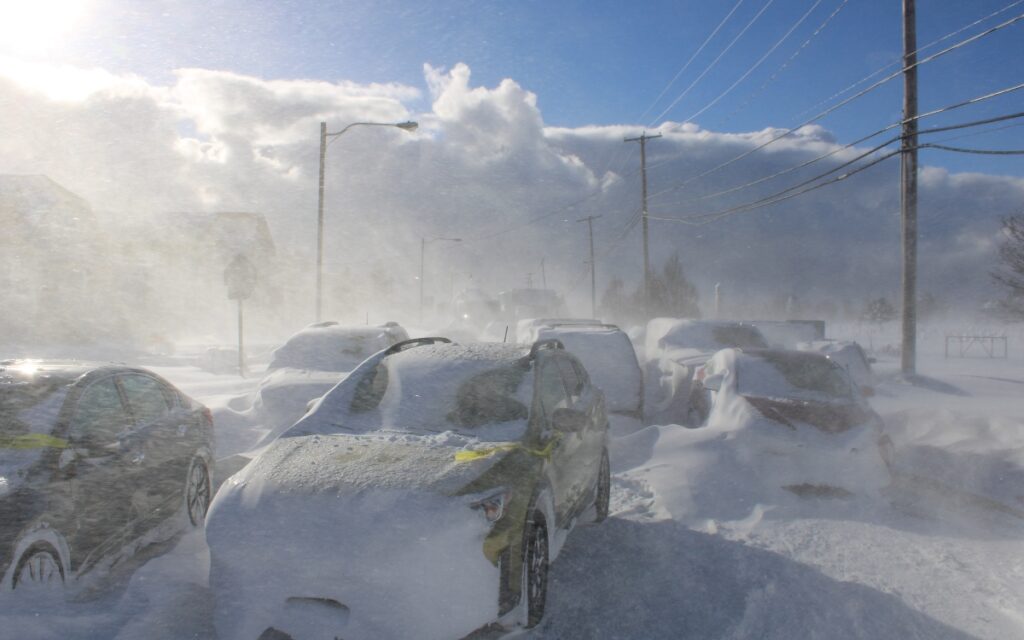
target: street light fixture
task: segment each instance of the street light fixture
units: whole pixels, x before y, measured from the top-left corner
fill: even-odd
[[[413,121],[408,121],[397,123],[361,122],[352,123],[337,132],[328,132],[326,122],[320,122],[319,188],[318,204],[317,239],[316,303],[316,322],[321,321],[322,303],[323,259],[324,194],[325,182],[325,163],[328,138],[333,139],[342,135],[352,128],[358,126],[374,126],[393,127],[409,132],[414,132],[418,127],[418,123]]]
[[[419,320],[421,323],[423,319],[424,299],[424,276],[425,254],[425,246],[429,243],[437,241],[462,242],[462,238],[437,237],[431,238],[421,237],[421,258],[419,284],[420,285],[419,298]]]

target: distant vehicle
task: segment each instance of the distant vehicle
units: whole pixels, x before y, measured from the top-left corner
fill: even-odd
[[[611,413],[642,420],[644,403],[643,375],[632,343],[627,335],[616,325],[602,323],[598,320],[578,319],[535,319],[520,321],[519,328],[520,342],[533,342],[537,340],[556,339],[571,353],[583,363],[594,385],[604,393],[606,408]]]
[[[212,505],[206,533],[211,553],[210,584],[217,598],[216,623],[219,637],[229,640],[278,633],[272,637],[417,638],[457,638],[489,625],[534,627],[544,616],[549,566],[577,521],[603,519],[608,515],[610,482],[607,423],[603,399],[580,362],[553,340],[532,345],[496,344],[457,345],[442,338],[423,338],[400,343],[364,362],[317,403],[313,410],[222,487]]]
[[[822,354],[802,351],[725,349],[718,352],[697,370],[691,405],[702,422],[727,422],[736,430],[753,429],[766,438],[771,438],[771,464],[781,467],[771,471],[772,477],[788,477],[792,482],[781,487],[796,494],[820,497],[841,497],[859,492],[866,487],[880,487],[889,481],[888,464],[891,446],[883,431],[883,421],[866,401],[856,384],[843,368]]]
[[[0,363],[0,568],[4,590],[50,590],[83,585],[87,577],[131,554],[140,540],[159,525],[178,517],[185,526],[202,527],[210,500],[213,441],[212,419],[208,410],[153,373],[125,366],[55,361],[11,360]]]
[[[867,356],[860,344],[854,341],[819,340],[796,345],[799,350],[812,351],[824,354],[837,364],[844,368],[857,384],[865,395],[874,395],[874,382],[871,364],[874,360]]]
[[[480,331],[489,323],[499,316],[500,304],[496,299],[479,289],[468,289],[459,293],[455,298],[453,303],[455,314],[455,323],[472,326],[476,331]]]
[[[649,419],[655,422],[669,422],[684,424],[692,421],[689,404],[691,385],[694,371],[716,352],[722,349],[732,347],[747,349],[769,347],[768,343],[757,328],[747,323],[730,321],[714,321],[683,319],[677,320],[657,319],[650,322],[647,333],[646,364]]]
[[[499,293],[498,298],[500,304],[501,320],[508,324],[513,332],[519,320],[526,318],[559,317],[565,317],[569,315],[563,298],[553,290],[547,289],[526,288],[510,290]]]
[[[406,330],[396,323],[391,322],[378,326],[342,326],[335,322],[321,322],[307,327],[292,336],[274,352],[266,375],[256,390],[253,405],[262,415],[271,431],[271,437],[278,435],[285,428],[289,427],[306,412],[310,401],[323,395],[361,362],[373,354],[409,338]]]

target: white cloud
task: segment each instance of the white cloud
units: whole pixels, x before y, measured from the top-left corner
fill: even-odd
[[[44,173],[85,198],[97,209],[138,213],[221,209],[265,212],[280,246],[311,256],[316,207],[319,121],[327,121],[333,131],[350,122],[419,120],[422,129],[414,135],[393,129],[358,128],[333,141],[327,155],[326,225],[328,263],[364,279],[375,265],[386,265],[397,282],[414,286],[420,237],[460,236],[465,242],[433,251],[430,264],[456,288],[469,280],[493,290],[522,285],[544,258],[550,285],[565,290],[586,272],[586,236],[575,220],[591,213],[605,216],[596,225],[600,287],[614,274],[635,281],[640,274],[638,230],[612,245],[640,205],[637,147],[622,141],[643,131],[634,125],[545,128],[535,95],[508,78],[494,87],[472,86],[469,66],[424,67],[425,84],[432,101],[430,113],[413,113],[408,105],[418,102],[421,90],[407,85],[262,79],[219,71],[183,68],[170,86],[155,86],[131,75],[0,62],[0,173]],[[897,169],[895,159],[844,182],[764,210],[741,214],[701,227],[652,221],[652,253],[656,263],[678,249],[691,275],[703,283],[725,282],[731,291],[814,292],[895,290],[899,282]],[[692,123],[666,123],[650,132],[664,135],[647,145],[652,215],[670,217],[721,210],[760,198],[838,164],[856,152],[849,151],[784,177],[720,197],[700,199],[838,148],[831,133],[818,126],[805,127],[769,148],[699,180],[687,181],[780,133],[782,129],[726,134],[705,130]],[[928,243],[929,282],[982,287],[989,265],[984,247],[961,239],[992,237],[1000,218],[1024,202],[1024,179],[953,173],[922,169],[922,232]]]

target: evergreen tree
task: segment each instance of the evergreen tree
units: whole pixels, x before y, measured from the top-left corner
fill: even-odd
[[[894,306],[885,297],[880,297],[869,301],[862,315],[863,320],[880,324],[894,320],[897,316],[897,312]]]

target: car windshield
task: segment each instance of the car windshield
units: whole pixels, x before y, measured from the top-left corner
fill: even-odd
[[[852,396],[852,383],[843,370],[824,357],[814,357],[798,352],[776,352],[761,354],[745,354],[738,358],[737,384],[739,393],[745,395],[781,398],[816,398],[848,401]]]
[[[400,362],[385,360],[372,372],[356,392],[350,413],[340,421],[348,429],[397,431],[415,433],[437,433],[445,431],[458,431],[493,437],[500,433],[512,440],[520,437],[525,429],[531,392],[530,384],[524,384],[528,369],[515,364],[498,365],[488,361],[463,361],[452,359],[406,359]],[[494,425],[503,425],[502,430],[493,429]]]

